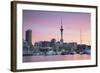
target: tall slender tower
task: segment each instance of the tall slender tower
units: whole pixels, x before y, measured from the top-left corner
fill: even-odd
[[[61,20],[61,29],[60,27],[61,37],[60,42],[63,43],[63,29],[64,31],[62,24],[62,18]]]

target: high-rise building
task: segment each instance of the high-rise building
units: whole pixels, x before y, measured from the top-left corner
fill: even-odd
[[[32,30],[30,29],[29,28],[26,32],[26,41],[30,46],[32,43]]]
[[[50,45],[51,47],[55,47],[56,43],[56,39],[52,38],[54,39],[51,39]]]
[[[63,43],[63,29],[64,31],[62,24],[62,18],[61,21],[61,28],[60,29],[61,33],[61,37],[60,42]]]

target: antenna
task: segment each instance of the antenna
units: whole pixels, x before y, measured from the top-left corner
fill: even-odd
[[[62,24],[62,17],[61,19],[61,26]]]
[[[82,31],[80,27],[80,44],[82,44]]]

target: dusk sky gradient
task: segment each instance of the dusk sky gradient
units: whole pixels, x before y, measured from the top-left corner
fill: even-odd
[[[32,43],[40,41],[49,41],[53,38],[55,38],[58,42],[60,39],[60,34],[61,20],[62,18],[62,23],[64,31],[63,32],[63,36],[64,42],[75,42],[80,43],[80,31],[81,29],[81,33],[82,43],[86,44],[90,44],[91,40],[91,14],[89,13],[84,13],[80,12],[82,13],[76,12],[64,12],[48,11],[43,11],[27,10],[23,10],[23,38],[25,41],[25,31],[29,29],[33,30],[32,31]]]

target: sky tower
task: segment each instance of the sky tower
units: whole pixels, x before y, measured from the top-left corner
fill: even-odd
[[[63,43],[63,29],[64,31],[62,24],[62,18],[61,20],[61,29],[60,27],[61,37],[60,42]]]

